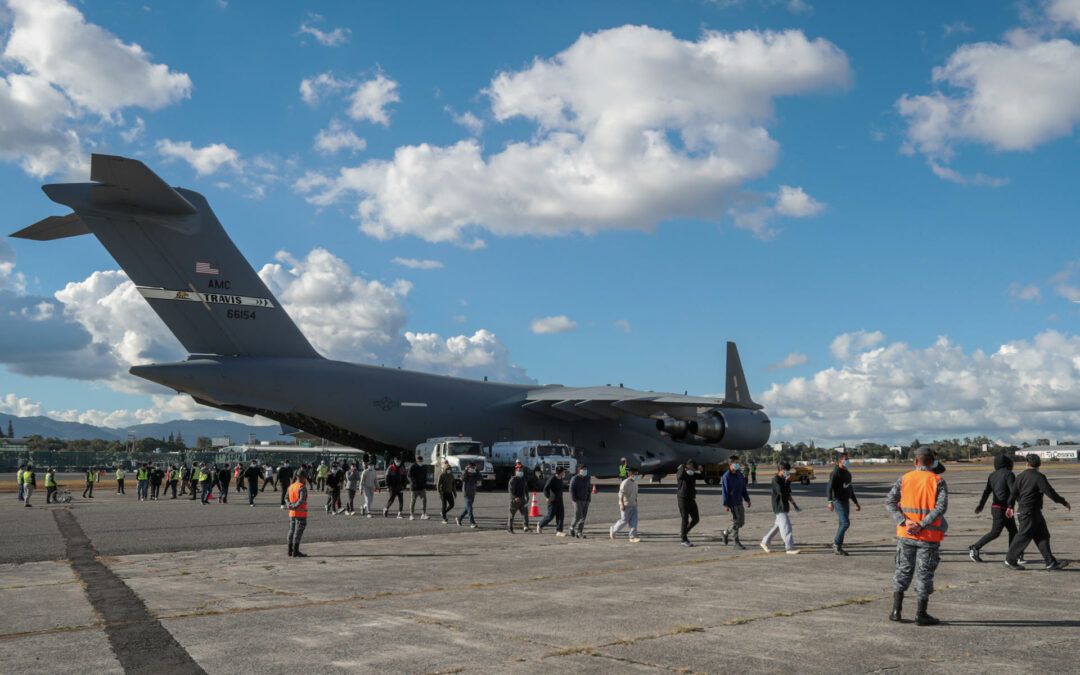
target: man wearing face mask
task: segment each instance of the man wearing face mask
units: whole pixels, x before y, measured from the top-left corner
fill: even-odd
[[[423,457],[418,455],[415,463],[408,469],[408,477],[411,491],[410,520],[414,520],[415,516],[415,508],[418,498],[421,502],[422,511],[419,519],[428,519],[426,512],[427,500],[426,496],[427,470],[423,463]]]
[[[466,515],[469,517],[470,527],[474,529],[478,527],[474,518],[473,507],[474,501],[478,486],[481,482],[482,478],[477,469],[475,462],[469,462],[462,477],[462,491],[465,501],[465,505],[463,511],[456,519],[458,526],[461,526]]]
[[[833,541],[833,550],[836,555],[845,556],[849,555],[843,548],[845,534],[850,525],[850,504],[854,503],[856,511],[862,510],[853,491],[851,474],[849,470],[850,461],[846,452],[836,456],[836,466],[830,475],[828,487],[828,509],[836,513],[838,520],[838,530]]]
[[[629,528],[629,542],[638,544],[641,540],[637,533],[638,513],[638,488],[637,483],[639,476],[638,468],[628,468],[628,477],[620,485],[618,499],[620,510],[620,519],[611,528],[609,532],[611,540],[616,540],[616,535],[624,526]]]
[[[688,539],[688,532],[700,522],[698,507],[696,501],[696,490],[697,470],[698,466],[694,460],[689,460],[685,466],[680,466],[677,472],[677,498],[681,521],[681,546],[686,547],[694,546]]]
[[[592,488],[587,465],[582,464],[577,473],[571,480],[569,489],[575,508],[575,515],[570,528],[570,535],[579,538],[585,538],[583,530],[591,499],[591,492]]]
[[[404,468],[401,466],[400,459],[394,458],[392,462],[387,468],[385,472],[385,481],[387,489],[389,493],[389,498],[383,513],[384,517],[388,516],[390,508],[396,499],[398,503],[397,519],[403,518],[403,492],[404,486],[407,480]]]
[[[729,538],[733,537],[735,546],[741,549],[745,549],[739,538],[739,530],[745,523],[745,511],[743,501],[748,508],[751,504],[744,475],[740,470],[739,457],[734,455],[729,458],[729,467],[721,479],[723,504],[726,510],[731,514],[732,522],[729,528],[720,532],[725,545],[729,543]]]
[[[509,515],[507,523],[507,531],[512,534],[514,530],[514,522],[516,514],[520,512],[524,520],[523,531],[528,533],[529,523],[527,498],[528,486],[523,467],[517,466],[513,475],[508,482],[508,492],[510,500],[509,509]]]
[[[799,550],[794,548],[794,541],[789,512],[791,507],[800,510],[791,495],[790,482],[790,463],[782,462],[777,473],[772,479],[772,501],[775,518],[775,523],[762,540],[760,544],[761,548],[767,552],[771,552],[769,545],[775,534],[779,532],[784,543],[787,554],[799,554]]]

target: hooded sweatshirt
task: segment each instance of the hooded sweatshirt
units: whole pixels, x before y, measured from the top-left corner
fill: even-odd
[[[984,506],[986,501],[992,495],[992,508],[1004,509],[1008,507],[1009,498],[1016,478],[1013,473],[1013,460],[1004,453],[996,457],[994,462],[995,470],[988,478],[986,486],[977,507],[980,511]]]

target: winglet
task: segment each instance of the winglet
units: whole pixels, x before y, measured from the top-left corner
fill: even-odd
[[[736,344],[729,341],[727,345],[727,363],[725,405],[757,410],[764,408],[759,404],[755,403],[752,399],[746,382]]]

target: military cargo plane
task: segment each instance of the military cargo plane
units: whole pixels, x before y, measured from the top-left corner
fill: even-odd
[[[726,392],[723,399],[642,391],[617,386],[569,387],[558,385],[536,386],[480,381],[326,359],[314,349],[228,236],[202,194],[169,185],[137,159],[96,154],[91,157],[91,183],[47,184],[42,190],[53,201],[74,209],[70,215],[49,217],[10,236],[43,241],[93,233],[124,270],[138,290],[190,355],[186,361],[134,366],[129,372],[193,397],[199,404],[248,416],[259,415],[327,439],[384,456],[411,456],[413,447],[430,437],[460,434],[490,443],[526,439],[558,440],[570,444],[597,476],[616,476],[621,457],[645,473],[663,475],[691,458],[705,463],[723,460],[731,450],[756,449],[768,443],[771,421],[750,396],[735,343],[727,342]]]

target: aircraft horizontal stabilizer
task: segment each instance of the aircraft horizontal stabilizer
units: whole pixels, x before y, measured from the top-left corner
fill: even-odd
[[[16,232],[11,235],[13,237],[41,241],[48,241],[87,234],[91,232],[83,220],[75,212],[64,216],[53,216],[46,218]]]
[[[140,161],[117,156],[93,154],[91,160],[91,180],[99,184],[91,189],[91,201],[97,205],[123,205],[165,214],[192,215],[197,213],[196,207],[183,197]]]

